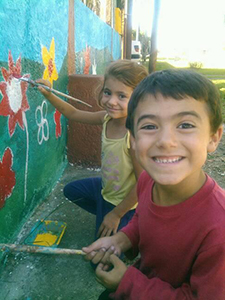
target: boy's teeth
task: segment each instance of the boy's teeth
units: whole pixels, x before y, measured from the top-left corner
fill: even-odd
[[[159,163],[173,163],[178,161],[182,159],[180,158],[168,159],[164,159],[154,158],[155,161]]]

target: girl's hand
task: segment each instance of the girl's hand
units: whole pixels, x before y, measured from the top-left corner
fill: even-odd
[[[113,210],[106,215],[105,216],[101,225],[99,228],[97,235],[98,237],[102,237],[109,236],[113,233],[114,234],[116,233],[120,222],[120,218],[121,219]]]
[[[47,96],[51,95],[51,92],[45,89],[44,87],[38,86],[38,89],[45,97],[49,97]],[[39,79],[34,82],[39,83],[48,87],[51,88],[51,83],[47,80],[41,79]]]
[[[106,288],[110,290],[115,291],[117,288],[125,273],[127,269],[126,265],[115,255],[113,253],[109,258],[110,263],[113,265],[113,269],[107,272],[104,268],[104,264],[102,263],[101,263],[97,266],[96,271],[97,281],[101,284]]]

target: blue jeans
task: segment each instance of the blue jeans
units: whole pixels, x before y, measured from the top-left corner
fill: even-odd
[[[78,180],[71,182],[64,187],[64,196],[77,205],[90,213],[96,215],[96,223],[95,238],[97,237],[97,233],[100,226],[104,218],[104,216],[114,209],[115,207],[114,205],[104,200],[101,194],[102,186],[102,181],[100,177],[96,177],[92,178],[89,178]],[[127,225],[132,218],[134,214],[135,210],[130,210],[121,218],[118,230]]]

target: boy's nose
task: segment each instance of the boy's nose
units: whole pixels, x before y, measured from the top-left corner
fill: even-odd
[[[168,128],[164,128],[166,129],[161,129],[158,135],[156,144],[157,144],[158,148],[159,147],[167,148],[176,147],[177,143],[177,139],[176,134],[173,129]]]

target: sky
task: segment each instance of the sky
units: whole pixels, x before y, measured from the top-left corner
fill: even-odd
[[[225,48],[225,0],[161,0],[158,30],[158,49],[161,51],[188,51],[196,54],[198,51],[214,49],[215,51],[220,49]],[[134,30],[139,23],[142,32],[147,31],[148,35],[151,36],[151,28],[153,16],[154,0],[133,0],[133,17],[132,22]]]

